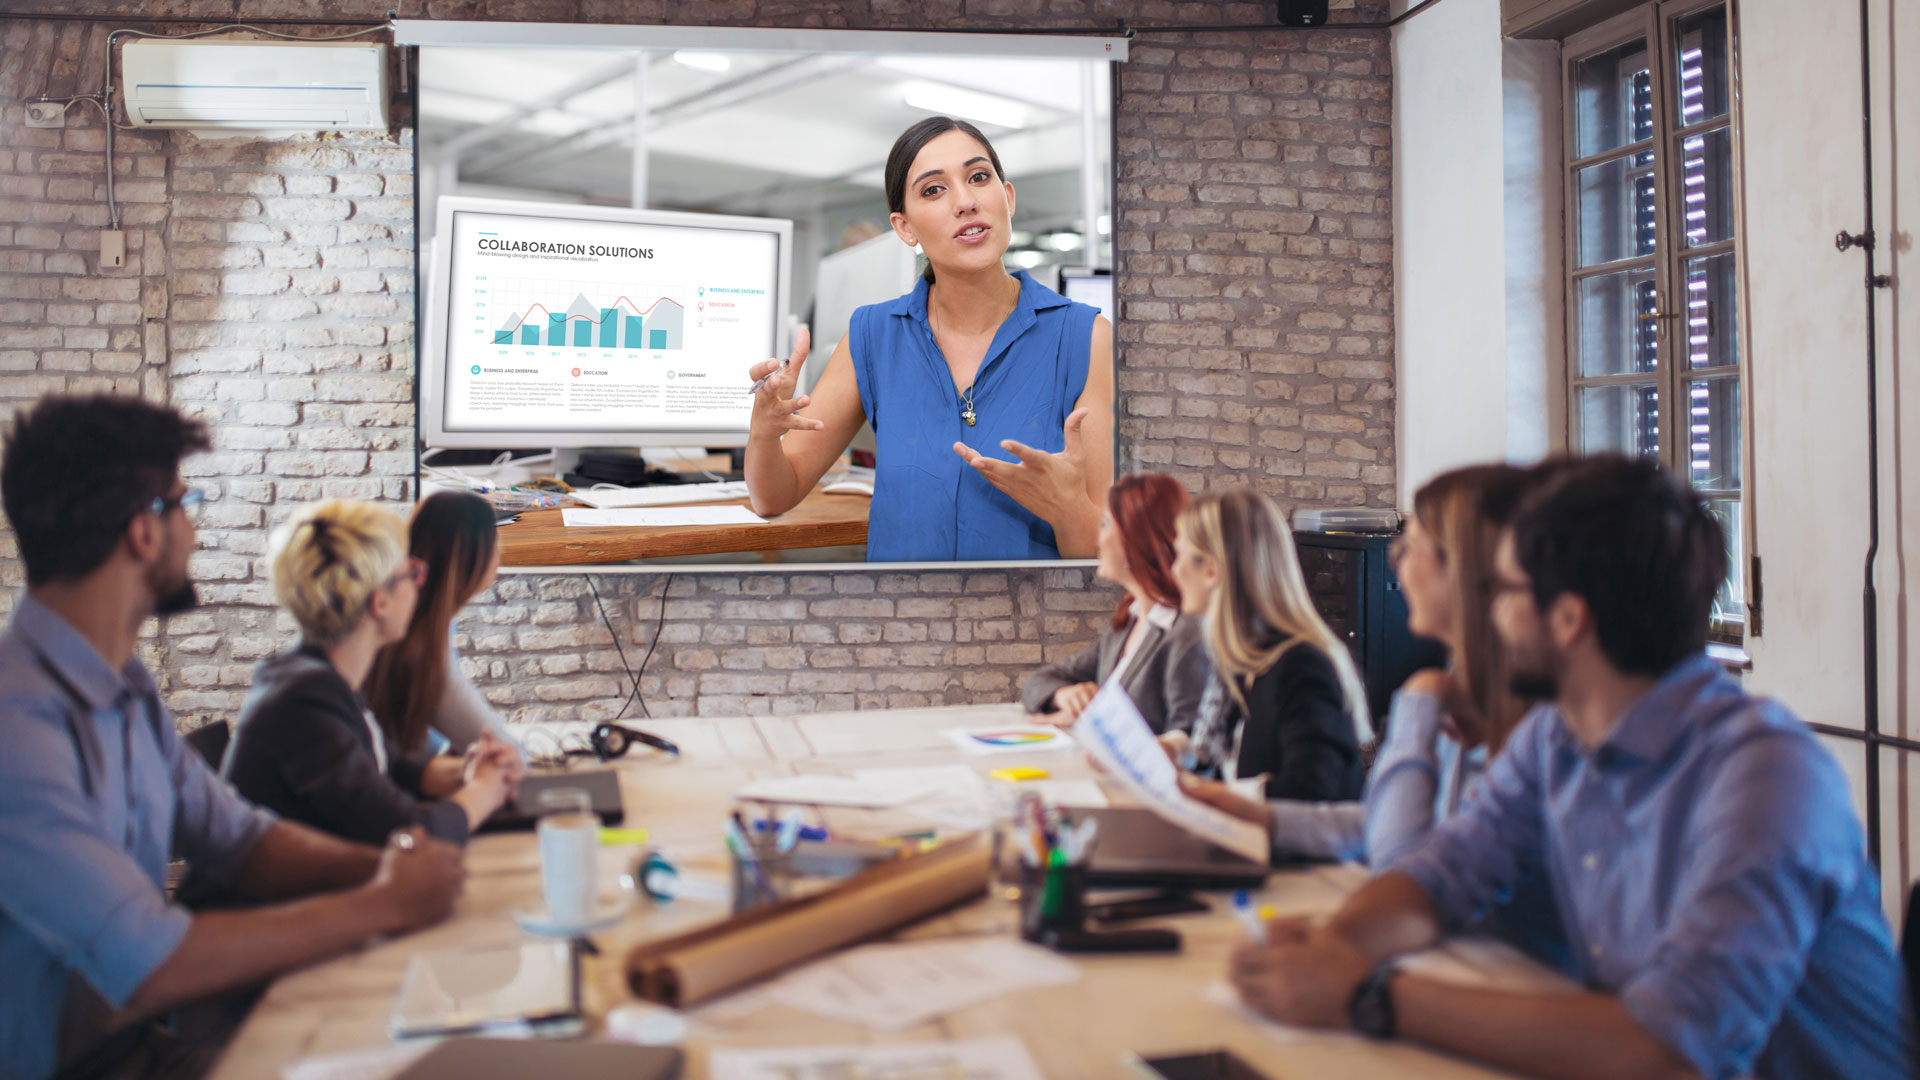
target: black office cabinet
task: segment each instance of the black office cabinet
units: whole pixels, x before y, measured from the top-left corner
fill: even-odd
[[[1408,630],[1406,603],[1386,555],[1391,535],[1295,532],[1294,539],[1313,603],[1334,632],[1348,643],[1364,683],[1376,730],[1384,736],[1384,721],[1393,691],[1413,672],[1424,667],[1444,665],[1446,652],[1438,642],[1413,636]]]

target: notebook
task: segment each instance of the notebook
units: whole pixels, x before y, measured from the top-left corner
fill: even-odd
[[[536,1034],[564,1034],[577,1032],[581,1025],[577,962],[569,942],[543,942],[512,947],[419,954],[412,957],[390,1016],[390,1030],[395,1039],[506,1030]]]

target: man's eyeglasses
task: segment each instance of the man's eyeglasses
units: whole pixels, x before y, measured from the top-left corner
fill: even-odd
[[[197,518],[198,512],[205,500],[206,495],[202,489],[189,487],[177,495],[158,497],[154,499],[149,509],[155,516],[163,516],[178,506],[190,519]]]

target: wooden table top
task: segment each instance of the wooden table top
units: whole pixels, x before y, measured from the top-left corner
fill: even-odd
[[[1242,933],[1223,898],[1213,897],[1214,912],[1159,921],[1182,932],[1185,950],[1177,956],[1069,956],[1083,974],[1075,984],[1015,992],[902,1032],[883,1033],[774,1004],[757,1006],[730,996],[691,1012],[686,1078],[705,1078],[708,1048],[962,1039],[1009,1033],[1020,1037],[1045,1076],[1069,1080],[1130,1077],[1121,1055],[1179,1053],[1226,1047],[1276,1080],[1357,1080],[1376,1077],[1481,1078],[1505,1075],[1402,1043],[1375,1043],[1347,1033],[1303,1033],[1266,1025],[1208,999]],[[1093,775],[1077,750],[966,758],[939,734],[945,728],[1005,723],[1020,719],[1017,705],[891,710],[792,717],[663,720],[639,725],[680,743],[680,760],[639,752],[619,768],[630,826],[647,828],[657,846],[689,875],[719,879],[726,873],[720,825],[739,786],[752,779],[812,771],[965,762],[981,772],[1011,764],[1039,764],[1061,780]],[[415,953],[506,946],[527,940],[510,915],[539,899],[538,854],[532,834],[478,836],[469,846],[467,889],[452,918],[435,928],[379,943],[278,980],[254,1009],[212,1076],[217,1080],[275,1077],[301,1059],[389,1047],[388,1014],[410,957]],[[617,928],[595,937],[603,956],[586,962],[583,994],[595,1029],[606,1010],[629,999],[622,975],[623,958],[632,945],[724,916],[723,905],[684,899],[671,905],[636,907]],[[1457,941],[1425,957],[1440,977],[1507,986],[1556,987],[1564,982],[1502,945]],[[1285,914],[1328,913],[1365,879],[1364,870],[1352,865],[1275,872],[1260,899]],[[904,928],[895,941],[1013,933],[1014,904],[985,898]],[[899,811],[846,811],[830,820],[837,830],[902,825]],[[638,848],[602,848],[602,873],[610,880],[629,866]]]
[[[633,559],[866,544],[870,497],[857,494],[828,494],[818,487],[790,511],[759,525],[675,526],[640,528],[565,527],[560,509],[529,511],[499,530],[502,565],[513,567],[625,562]],[[686,505],[748,505],[744,498]]]

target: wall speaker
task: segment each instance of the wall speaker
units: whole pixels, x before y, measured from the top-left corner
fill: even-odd
[[[1320,27],[1328,22],[1329,0],[1278,0],[1277,21],[1283,25]]]

